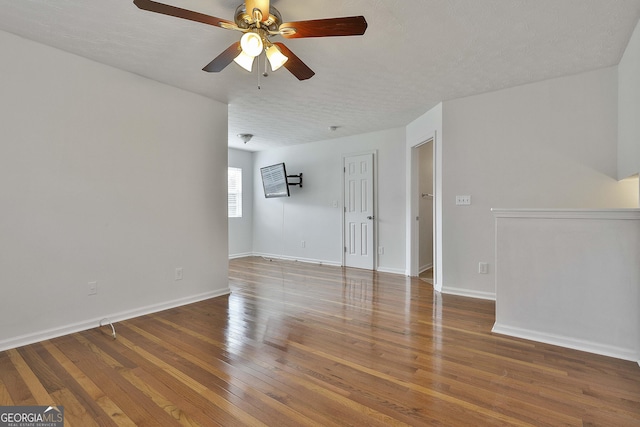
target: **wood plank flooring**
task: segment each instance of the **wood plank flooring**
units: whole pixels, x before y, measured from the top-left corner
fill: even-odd
[[[99,328],[0,353],[0,405],[64,405],[66,426],[387,426],[393,425],[500,426],[640,426],[640,367],[634,363],[492,334],[494,302],[434,293],[428,282],[396,275],[284,261],[271,261],[253,257],[230,261],[230,295],[118,323],[116,341],[107,329]]]

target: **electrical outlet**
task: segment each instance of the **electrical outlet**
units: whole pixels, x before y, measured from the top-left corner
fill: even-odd
[[[304,248],[306,247],[306,243],[303,239],[301,242],[301,247]]]
[[[378,249],[378,253],[379,255],[383,255],[384,253],[384,248],[383,246],[379,246]]]
[[[478,267],[478,273],[481,274],[488,274],[488,263],[484,262],[479,262]]]
[[[175,279],[176,281],[184,279],[183,278],[183,268],[181,267],[177,267],[175,270]]]
[[[88,283],[88,296],[97,295],[98,291],[97,284],[96,280]]]
[[[471,205],[471,196],[469,195],[457,195],[456,198],[456,205]]]

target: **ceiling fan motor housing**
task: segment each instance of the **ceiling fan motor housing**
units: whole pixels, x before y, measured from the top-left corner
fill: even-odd
[[[255,28],[256,24],[254,18],[251,13],[247,13],[246,6],[243,2],[237,8],[235,14],[235,22],[237,26],[244,29]],[[282,21],[281,13],[274,7],[270,5],[269,10],[269,17],[261,22],[260,23],[260,27],[265,27],[270,31],[277,32]]]

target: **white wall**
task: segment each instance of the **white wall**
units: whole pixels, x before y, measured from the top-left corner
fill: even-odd
[[[640,298],[640,209],[602,210],[537,210],[494,210],[496,228],[497,290],[495,332],[634,361],[640,360],[640,314],[638,310]]]
[[[377,246],[384,246],[384,254],[378,257],[378,270],[403,273],[405,258],[404,223],[405,189],[405,172],[403,147],[405,139],[405,129],[393,129],[367,134],[324,141],[254,153],[254,252],[262,255],[342,265],[342,227],[343,191],[342,155],[377,150],[378,186],[377,212],[378,236]],[[284,161],[289,175],[303,173],[303,188],[291,186],[291,198],[265,199],[262,190],[259,168]],[[333,201],[338,201],[338,207],[333,207]],[[304,239],[306,248],[300,247]]]
[[[443,122],[443,165],[444,266],[446,277],[445,288],[490,294],[494,292],[495,278],[491,266],[489,275],[478,275],[478,261],[493,262],[494,254],[493,220],[490,208],[608,208],[637,207],[638,201],[634,183],[616,182],[617,100],[617,72],[614,67],[582,74],[555,79],[444,103]],[[455,195],[472,195],[472,206],[455,206]]]
[[[253,190],[253,152],[234,149],[229,149],[228,156],[228,163],[229,167],[242,168],[243,194],[242,200],[243,206],[243,216],[240,218],[229,218],[229,244],[228,253],[230,258],[234,258],[251,255],[253,252]]]
[[[466,98],[444,102],[442,106],[442,130],[438,132],[437,109],[414,121],[407,129],[407,145],[411,146],[435,131],[440,137],[436,139],[436,165],[442,155],[442,188],[440,192],[442,207],[443,291],[484,298],[495,298],[495,278],[492,264],[487,275],[478,274],[478,262],[494,262],[494,230],[490,208],[613,208],[638,206],[637,182],[616,182],[617,100],[617,68],[608,68],[587,73],[550,80]],[[455,206],[455,195],[472,195],[472,206]]]
[[[638,23],[618,67],[618,77],[619,81],[618,96],[619,125],[618,130],[618,177],[622,179],[640,172],[640,70],[640,23]]]
[[[227,109],[226,105],[1,32],[0,51],[6,60],[0,66],[0,116],[2,120],[0,147],[0,280],[0,350],[94,326],[106,315],[115,320],[227,292],[227,222],[226,213]],[[89,281],[98,281],[98,295],[88,296]],[[183,267],[184,280],[174,281],[174,268]]]

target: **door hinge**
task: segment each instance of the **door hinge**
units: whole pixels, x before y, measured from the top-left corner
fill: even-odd
[[[347,248],[345,245],[344,250],[344,252],[347,253]]]

